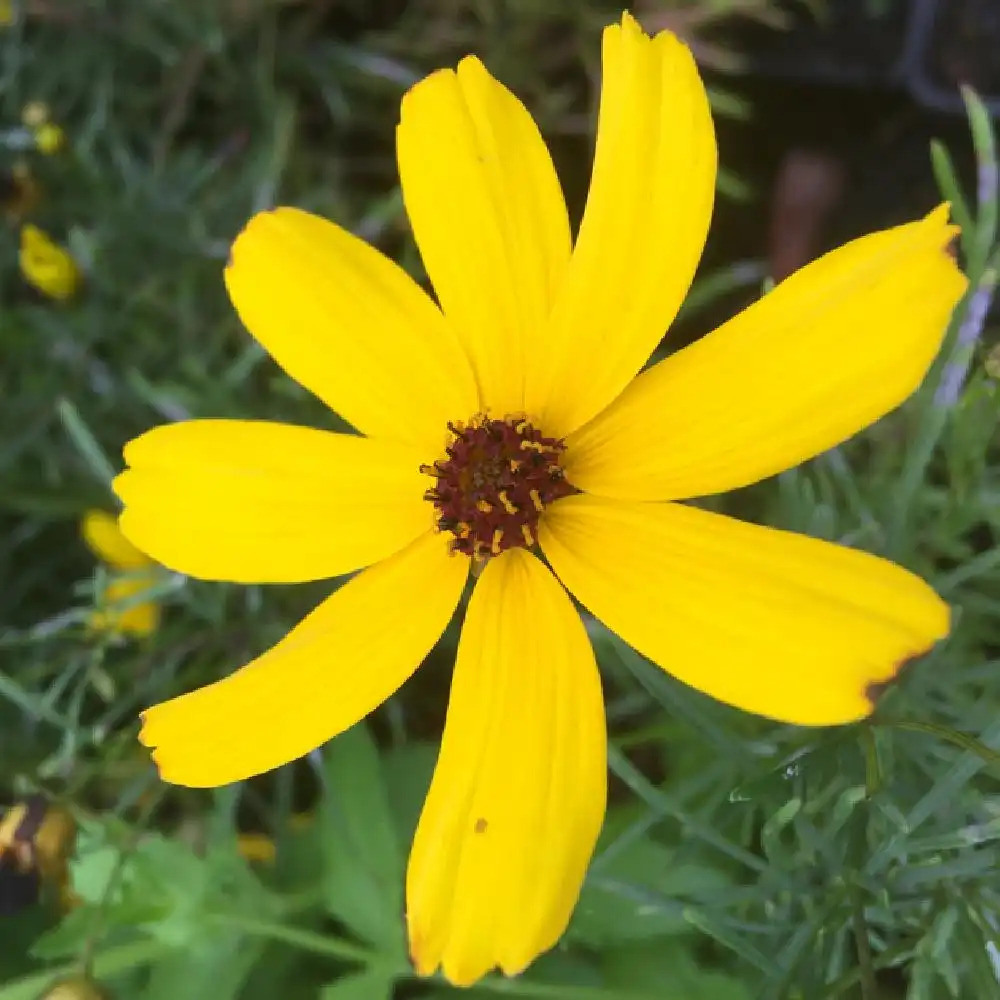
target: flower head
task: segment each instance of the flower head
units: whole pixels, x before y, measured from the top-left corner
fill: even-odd
[[[31,223],[24,225],[21,230],[19,261],[21,271],[26,281],[43,294],[57,301],[64,302],[73,297],[81,282],[80,270],[69,252],[53,241],[49,235]]]
[[[404,201],[438,303],[394,264],[338,226],[290,207],[258,214],[236,240],[224,279],[239,316],[279,365],[357,428],[358,436],[235,419],[194,421],[153,429],[125,447],[126,470],[116,481],[125,535],[169,567],[203,578],[247,582],[301,582],[360,570],[274,647],[225,679],[147,710],[141,735],[167,781],[201,787],[236,781],[299,757],[361,719],[408,678],[451,620],[473,566],[478,572],[461,633],[441,751],[414,841],[407,876],[407,919],[415,968],[466,985],[496,966],[513,975],[560,938],[573,908],[605,812],[606,748],[601,686],[591,645],[567,591],[640,652],[688,684],[748,711],[809,726],[849,722],[871,712],[873,692],[948,631],[948,608],[923,581],[874,555],[726,517],[675,502],[731,489],[787,469],[848,437],[900,403],[923,379],[966,282],[945,250],[955,234],[943,207],[917,222],[856,240],[804,269],[720,329],[637,375],[685,297],[709,229],[717,151],[706,95],[689,51],[668,32],[649,39],[627,14],[603,35],[604,76],[591,189],[575,246],[550,155],[525,107],[472,56],[419,82],[404,98],[396,144]]]
[[[93,631],[142,637],[155,631],[160,621],[160,607],[156,601],[139,599],[159,581],[160,571],[152,559],[133,545],[120,531],[114,516],[103,510],[89,510],[80,522],[82,537],[94,555],[108,566],[113,575],[97,597],[96,606],[88,620],[88,625]]]

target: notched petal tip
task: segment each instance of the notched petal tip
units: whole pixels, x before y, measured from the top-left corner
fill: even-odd
[[[411,931],[409,947],[410,960],[417,975],[421,977],[431,977],[437,970],[439,961],[430,957],[427,953],[424,940]]]
[[[620,31],[634,38],[636,37],[649,38],[638,19],[629,10],[623,10],[622,17],[620,23],[608,25],[605,29],[605,33]]]
[[[224,272],[228,274],[238,263],[238,258],[247,247],[248,241],[257,239],[262,236],[266,237],[269,226],[273,234],[275,226],[281,224],[283,218],[287,219],[296,214],[308,214],[297,208],[286,206],[273,206],[259,211],[252,216],[243,226],[236,235],[231,243]]]
[[[130,477],[130,470],[127,469],[118,474],[111,480],[110,487],[113,493],[120,501],[124,503],[123,492],[127,487]],[[119,531],[121,528],[119,516]]]
[[[150,749],[155,748],[156,744],[150,733],[150,723],[149,714],[151,710],[144,710],[139,715],[140,729],[137,738],[141,745]]]
[[[456,69],[449,67],[443,67],[432,72],[414,84],[403,94],[400,104],[400,116],[397,131],[400,125],[405,123],[409,112],[413,111],[415,102],[420,100],[421,96],[434,89],[453,85],[457,79]],[[469,61],[480,62],[476,56],[465,56],[459,66]]]

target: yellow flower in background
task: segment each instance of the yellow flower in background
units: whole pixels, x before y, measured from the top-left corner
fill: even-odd
[[[0,0],[0,27],[7,27],[13,24],[15,19],[14,0]]]
[[[787,469],[842,441],[896,406],[920,384],[966,283],[945,249],[956,233],[943,206],[921,220],[856,240],[804,268],[718,330],[638,375],[686,295],[706,238],[715,189],[716,144],[706,95],[690,52],[669,32],[650,39],[628,14],[603,34],[604,75],[591,189],[575,246],[553,163],[529,113],[473,56],[418,83],[404,98],[396,145],[405,205],[440,308],[401,268],[332,222],[286,207],[256,215],[236,240],[224,280],[240,318],[282,368],[357,428],[358,436],[265,422],[202,419],[155,428],[125,446],[127,469],[116,481],[125,536],[170,568],[201,578],[252,583],[306,582],[360,570],[270,650],[230,677],[145,711],[142,735],[167,782],[216,787],[296,759],[360,720],[399,688],[429,652],[455,612],[472,568],[479,570],[462,629],[441,752],[413,845],[406,886],[410,949],[417,970],[468,985],[495,966],[515,975],[559,939],[571,915],[604,815],[606,779],[605,721],[596,659],[567,589],[605,625],[685,683],[744,710],[803,725],[843,724],[869,714],[877,688],[949,631],[949,609],[921,579],[874,555],[704,511],[675,501],[728,491]]]
[[[21,228],[19,263],[22,274],[26,281],[40,292],[57,301],[65,302],[75,294],[81,282],[81,274],[72,256],[35,225],[28,223]]]
[[[49,122],[40,126],[33,132],[36,148],[45,155],[53,155],[59,152],[65,147],[66,137],[64,130],[54,123]]]
[[[155,600],[135,600],[151,589],[159,580],[159,571],[154,561],[125,538],[119,529],[115,517],[104,510],[89,510],[81,521],[81,535],[95,556],[107,565],[113,574],[103,591],[97,597],[97,606],[87,622],[93,631],[132,635],[140,637],[151,634],[158,627],[160,619],[160,606]]]
[[[22,108],[22,124],[31,131],[36,148],[45,155],[53,155],[59,152],[65,146],[66,138],[64,130],[51,120],[51,114],[48,105],[42,101],[31,101]]]

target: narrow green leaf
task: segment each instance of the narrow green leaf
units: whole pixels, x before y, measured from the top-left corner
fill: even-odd
[[[964,252],[968,256],[973,246],[975,223],[966,198],[956,173],[952,159],[946,147],[939,140],[933,139],[930,145],[930,155],[932,167],[936,181],[943,198],[950,203],[952,219],[961,227],[961,241]]]
[[[323,987],[319,994],[319,1000],[391,1000],[394,984],[393,977],[384,970],[375,968],[358,973],[346,976]]]

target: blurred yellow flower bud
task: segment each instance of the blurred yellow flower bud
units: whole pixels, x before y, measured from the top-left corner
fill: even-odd
[[[85,542],[96,557],[106,564],[113,575],[97,598],[97,606],[88,619],[88,626],[95,631],[143,637],[155,631],[160,621],[160,607],[157,601],[136,599],[152,589],[160,579],[160,570],[155,562],[129,542],[121,532],[113,515],[104,510],[89,510],[81,520],[81,533]]]
[[[109,1000],[109,995],[90,979],[80,976],[76,976],[55,982],[43,995],[39,1000]]]
[[[21,271],[26,281],[39,291],[53,299],[62,302],[69,300],[76,293],[81,281],[81,273],[72,256],[63,248],[56,243],[42,230],[31,224],[25,224],[21,230],[19,261]]]
[[[55,155],[65,146],[66,136],[64,131],[59,125],[49,122],[39,126],[33,130],[36,148],[45,155]]]
[[[28,128],[34,130],[48,123],[50,119],[50,109],[46,102],[38,100],[33,100],[24,105],[21,116],[23,124]]]

